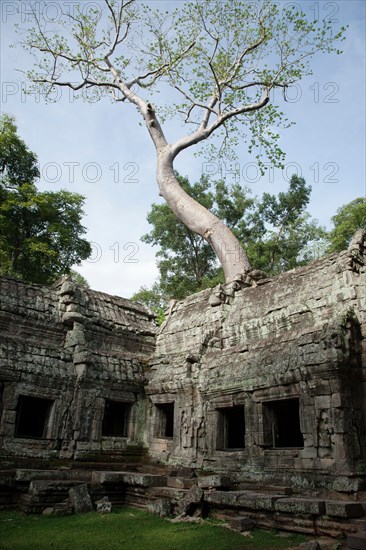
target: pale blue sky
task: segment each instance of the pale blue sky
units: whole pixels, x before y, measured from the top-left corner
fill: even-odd
[[[43,177],[38,186],[43,189],[66,188],[86,196],[84,225],[88,228],[87,236],[94,244],[93,257],[78,268],[94,289],[128,297],[142,285],[150,285],[156,278],[155,249],[140,242],[141,235],[149,230],[146,215],[152,203],[160,200],[155,179],[155,162],[154,149],[145,128],[138,125],[139,117],[132,106],[111,103],[107,98],[94,104],[72,101],[65,89],[56,103],[46,105],[42,98],[24,95],[22,87],[27,86],[21,73],[15,70],[30,68],[31,60],[22,49],[10,49],[9,45],[16,39],[14,26],[25,13],[27,3],[20,0],[0,0],[1,16],[1,68],[1,111],[15,115],[21,137],[38,156]],[[365,1],[345,0],[333,2],[316,2],[301,0],[297,3],[309,10],[319,10],[320,17],[332,17],[349,26],[343,56],[325,55],[316,59],[313,64],[314,74],[291,91],[290,101],[285,104],[286,115],[297,124],[281,133],[281,146],[287,152],[286,171],[275,170],[260,178],[252,158],[243,149],[238,160],[239,183],[249,186],[256,195],[266,191],[275,193],[286,188],[288,178],[297,170],[313,188],[309,212],[323,224],[329,227],[331,217],[338,207],[360,196],[365,196]],[[193,181],[208,169],[203,158],[195,158],[191,149],[177,158],[176,168]],[[228,182],[234,181],[228,165],[222,171]],[[58,2],[49,0],[48,4],[50,11]],[[154,1],[155,6],[167,3]],[[19,5],[21,14],[14,14]]]

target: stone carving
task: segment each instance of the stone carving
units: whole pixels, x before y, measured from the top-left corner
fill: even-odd
[[[197,448],[200,453],[205,454],[207,453],[208,449],[207,434],[206,423],[204,417],[202,417],[199,422],[197,430]]]
[[[332,455],[332,437],[334,430],[330,423],[328,411],[322,410],[319,417],[317,430],[318,436],[318,451],[321,458]]]
[[[181,443],[183,448],[191,448],[191,428],[187,412],[183,409],[181,416]]]

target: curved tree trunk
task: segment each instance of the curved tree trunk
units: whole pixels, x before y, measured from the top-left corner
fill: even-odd
[[[225,278],[227,282],[232,280],[245,271],[250,270],[250,265],[246,255],[240,243],[229,228],[213,214],[187,194],[180,186],[175,176],[173,166],[173,156],[168,145],[161,150],[157,150],[157,180],[161,194],[178,219],[184,223],[189,229],[197,233],[207,240],[214,250],[220,262],[225,274]]]
[[[135,104],[140,111],[144,119],[157,153],[157,180],[161,194],[178,219],[184,223],[189,229],[205,238],[215,252],[224,271],[226,282],[231,281],[244,272],[250,270],[250,265],[246,254],[241,245],[230,229],[213,214],[187,194],[180,186],[174,174],[173,162],[178,153],[188,146],[198,142],[209,136],[213,129],[208,134],[204,128],[188,140],[184,138],[173,146],[168,143],[151,104],[146,102],[136,94],[131,92],[129,87],[122,79],[107,57],[105,60],[114,78],[125,98]]]

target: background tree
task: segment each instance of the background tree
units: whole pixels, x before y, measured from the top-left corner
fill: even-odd
[[[39,169],[37,163],[37,158],[35,154],[31,152],[24,142],[17,134],[17,129],[14,118],[9,115],[5,114],[0,117],[0,183],[3,188],[17,187],[20,185],[33,182],[39,178]]]
[[[277,128],[288,123],[277,105],[272,102],[274,89],[286,90],[289,85],[310,74],[309,60],[319,52],[340,52],[338,44],[343,36],[344,28],[334,32],[331,23],[308,20],[297,4],[278,4],[269,0],[260,0],[256,2],[211,0],[207,2],[193,1],[180,4],[178,8],[169,12],[153,10],[132,0],[105,0],[105,8],[102,18],[98,12],[85,14],[80,7],[51,25],[39,20],[35,9],[35,25],[29,29],[25,45],[37,57],[34,69],[28,73],[29,78],[44,87],[47,95],[55,86],[68,87],[77,92],[85,88],[92,91],[92,100],[104,93],[112,94],[116,101],[132,103],[142,116],[157,152],[157,179],[160,192],[176,216],[191,230],[209,242],[221,263],[227,281],[250,268],[248,258],[232,231],[211,212],[187,194],[176,179],[173,164],[179,153],[218,134],[223,138],[221,153],[235,144],[236,129],[241,129],[241,140],[248,145],[249,152],[256,151],[259,163],[263,152],[275,166],[282,166],[283,153],[279,147]],[[168,142],[161,125],[169,114],[178,115],[192,129],[173,143]],[[166,88],[168,84],[170,103],[161,106],[156,91]]]
[[[352,237],[358,229],[366,229],[366,198],[359,197],[338,209],[336,214],[331,218],[334,226],[333,230],[329,234],[329,240],[330,242],[328,252],[336,252],[341,251],[347,248]]]
[[[248,241],[247,253],[253,266],[266,272],[271,276],[305,264],[314,259],[315,251],[315,245],[322,246],[327,235],[325,229],[319,226],[316,220],[312,220],[306,209],[310,200],[311,186],[307,186],[304,178],[292,175],[287,192],[281,192],[276,196],[268,193],[264,193],[253,218],[253,230]]]
[[[36,156],[26,146],[17,134],[17,130],[13,119],[5,115],[0,122],[0,274],[18,277],[25,281],[37,283],[51,283],[61,274],[69,272],[72,266],[79,263],[90,255],[91,249],[89,242],[81,237],[86,232],[81,223],[83,212],[84,197],[80,195],[63,190],[56,192],[39,192],[33,182],[39,174]]]
[[[323,245],[327,232],[305,211],[310,199],[311,187],[306,185],[304,178],[293,175],[290,181],[288,190],[275,196],[265,192],[260,199],[252,196],[250,190],[237,184],[229,187],[222,181],[217,181],[212,184],[203,176],[198,183],[190,184],[186,178],[176,175],[177,179],[184,190],[223,220],[240,242],[246,243],[246,248],[250,262],[254,268],[262,270],[271,275],[302,265],[314,258],[314,244]],[[142,237],[143,241],[159,247],[157,254],[160,279],[151,289],[143,288],[133,298],[144,303],[152,302],[156,296],[160,305],[167,303],[171,299],[181,299],[192,293],[217,284],[224,281],[223,273],[211,248],[206,241],[188,229],[183,223],[179,221],[166,204],[153,204],[147,218],[152,227],[151,231]]]
[[[145,286],[141,287],[131,298],[132,301],[138,302],[143,304],[153,312],[156,316],[156,321],[158,325],[162,324],[165,318],[165,311],[168,305],[168,301],[162,290],[160,283],[156,281],[150,289]]]

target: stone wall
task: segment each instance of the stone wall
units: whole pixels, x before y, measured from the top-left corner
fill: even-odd
[[[352,492],[363,488],[366,477],[366,272],[365,235],[360,233],[354,237],[349,250],[322,259],[274,278],[260,279],[255,272],[243,279],[195,294],[182,302],[172,303],[165,322],[157,333],[153,317],[144,307],[121,298],[80,288],[65,277],[52,287],[29,285],[7,278],[0,279],[0,413],[0,457],[9,468],[21,460],[56,461],[121,461],[124,457],[137,456],[148,449],[152,461],[229,475],[239,490],[245,483],[289,486],[295,489],[322,488]]]
[[[171,304],[169,315],[157,336],[156,347],[146,392],[150,399],[150,452],[153,458],[174,464],[201,467],[209,470],[234,474],[238,480],[287,483],[300,487],[324,487],[350,491],[361,487],[366,471],[366,442],[365,429],[366,407],[366,261],[364,233],[357,233],[347,251],[320,259],[305,267],[290,271],[274,278],[243,282],[225,285],[193,295],[182,302]],[[173,426],[168,433],[166,429],[167,417],[171,413]]]
[[[155,325],[152,318],[143,306],[118,297],[82,289],[66,277],[52,287],[25,284],[8,278],[0,279],[1,306],[0,311],[1,346],[0,359],[0,405],[2,410],[0,429],[0,454],[11,463],[16,458],[77,459],[122,453],[130,447],[146,446],[144,427],[146,423],[144,408],[144,388],[146,363],[153,350]],[[122,435],[123,427],[113,424],[113,411],[125,413],[126,433]],[[103,429],[106,406],[111,408],[109,424]]]

